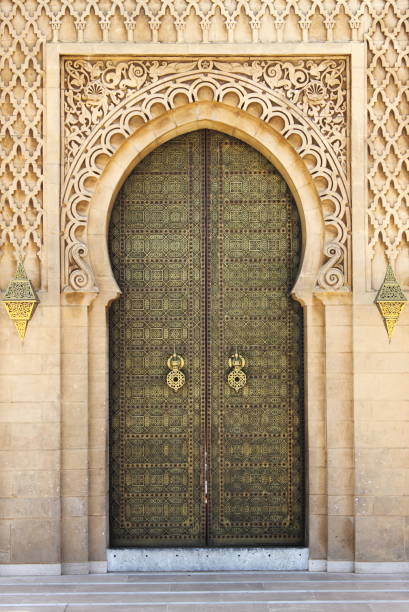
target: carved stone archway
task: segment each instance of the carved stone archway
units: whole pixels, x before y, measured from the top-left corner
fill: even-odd
[[[296,297],[314,292],[322,261],[322,251],[324,243],[324,222],[320,199],[312,178],[305,164],[290,144],[272,127],[246,112],[215,102],[198,102],[169,111],[160,117],[147,123],[123,143],[109,161],[97,183],[90,203],[88,221],[88,239],[89,257],[96,283],[100,291],[116,294],[118,290],[110,265],[107,241],[110,213],[118,191],[133,168],[154,148],[182,133],[204,128],[214,129],[236,137],[246,142],[261,152],[282,174],[294,196],[300,215],[303,234],[303,250],[300,271],[293,293]]]
[[[138,154],[144,138],[152,142],[151,130],[159,129],[157,138],[161,137],[161,122],[171,121],[169,112],[174,108],[194,126],[188,129],[186,119],[184,131],[198,128],[198,104],[209,104],[209,115],[204,121],[218,121],[223,125],[223,112],[229,110],[236,115],[236,122],[226,121],[234,130],[242,128],[240,117],[253,117],[254,123],[242,132],[246,141],[257,133],[280,134],[297,157],[291,157],[309,169],[303,182],[319,193],[321,212],[326,235],[320,246],[319,256],[322,260],[314,282],[318,288],[332,291],[350,287],[350,205],[347,145],[348,106],[347,85],[348,60],[344,58],[268,59],[249,61],[244,58],[227,61],[222,58],[191,58],[181,61],[150,59],[143,60],[97,59],[68,59],[64,60],[65,162],[62,219],[62,256],[63,290],[67,292],[95,291],[100,288],[95,278],[88,251],[91,209],[95,206],[95,189],[101,190],[100,178],[105,168],[118,162],[117,152],[124,147],[136,145]],[[266,147],[266,156],[270,156],[275,147]],[[286,175],[286,164],[282,163],[282,174]],[[295,197],[297,189],[292,183]]]

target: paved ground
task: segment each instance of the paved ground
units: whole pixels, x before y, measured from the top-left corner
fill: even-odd
[[[328,574],[297,572],[268,572],[218,573],[145,573],[50,577],[0,578],[0,611],[49,612],[80,612],[84,611],[125,612],[133,611],[164,612],[324,612],[409,612],[409,575],[378,575]]]

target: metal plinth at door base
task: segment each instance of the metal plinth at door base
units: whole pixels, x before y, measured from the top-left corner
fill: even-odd
[[[118,572],[195,571],[237,571],[242,570],[287,571],[308,570],[309,548],[134,548],[130,549],[107,549],[108,572]]]

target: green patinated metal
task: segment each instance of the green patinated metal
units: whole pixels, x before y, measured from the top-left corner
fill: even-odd
[[[217,546],[298,545],[304,542],[303,449],[303,360],[301,307],[289,297],[299,266],[301,233],[297,207],[283,178],[263,156],[243,142],[219,133],[204,130],[179,137],[158,148],[139,164],[124,184],[112,213],[109,239],[112,265],[123,295],[110,309],[111,513],[111,546]],[[237,390],[228,385],[229,360],[237,349],[245,361],[246,384]],[[175,352],[183,358],[184,384],[175,391],[167,385],[168,359]]]

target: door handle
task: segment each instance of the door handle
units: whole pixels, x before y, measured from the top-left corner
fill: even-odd
[[[167,365],[170,371],[168,373],[166,379],[167,385],[176,392],[185,384],[185,374],[181,371],[184,366],[185,362],[183,358],[175,352],[169,357],[167,361]]]
[[[229,386],[233,388],[237,392],[246,385],[247,381],[247,377],[245,373],[242,369],[246,364],[244,357],[238,353],[237,348],[235,352],[228,360],[228,364],[231,369],[228,375],[227,380]]]

